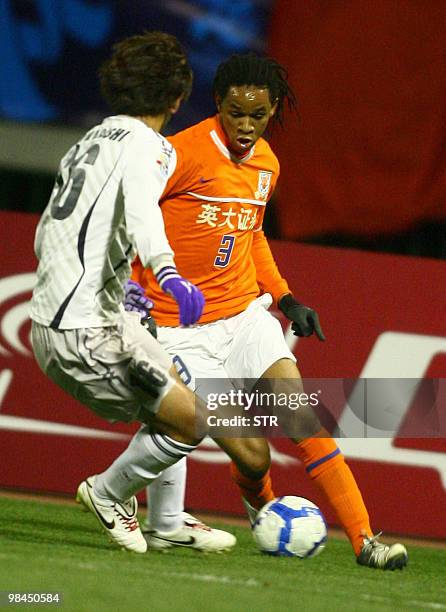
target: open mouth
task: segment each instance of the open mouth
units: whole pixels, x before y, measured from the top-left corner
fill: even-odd
[[[245,148],[248,148],[252,143],[252,139],[248,137],[239,137],[237,138],[237,142],[241,147]]]

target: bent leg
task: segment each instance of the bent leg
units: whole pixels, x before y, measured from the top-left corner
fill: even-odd
[[[114,462],[108,469],[97,477],[95,481],[95,493],[100,496],[121,501],[129,499],[157,477],[159,473],[189,454],[200,440],[195,437],[195,397],[184,385],[176,383],[162,400],[157,413],[150,416],[149,424],[144,424],[132,439],[128,447]]]
[[[197,377],[203,381],[209,378],[226,378],[225,372],[218,357],[219,351],[215,349],[215,343],[213,343],[212,350],[208,351],[196,348],[206,345],[207,336],[204,328],[174,328],[159,327],[158,340],[174,361],[176,367],[175,378],[185,383],[190,389],[194,390]],[[184,498],[186,475],[186,465],[184,461],[184,468],[180,469],[177,464],[161,474],[158,479],[147,488],[148,506],[149,510],[147,522],[151,529],[162,531],[176,531],[184,521]],[[163,486],[162,482],[169,483]],[[175,436],[175,431],[170,433]]]
[[[264,438],[219,438],[214,441],[225,451],[232,460],[231,465],[231,475],[233,480],[238,486],[251,523],[255,520],[258,510],[269,501],[274,498],[270,474],[270,455],[268,443]]]
[[[302,415],[302,424],[300,430],[300,435],[293,439],[296,444],[297,455],[304,465],[307,473],[322,493],[336,514],[339,521],[347,535],[357,556],[360,552],[364,544],[364,536],[368,537],[372,536],[368,513],[358,486],[352,473],[335,441],[327,431],[321,427],[316,415],[309,410],[301,411],[303,407],[299,407],[296,412],[296,416]],[[278,386],[280,379],[296,380],[296,389],[302,390],[302,383],[299,372],[295,364],[288,360],[280,360],[265,372],[264,378],[275,378]]]

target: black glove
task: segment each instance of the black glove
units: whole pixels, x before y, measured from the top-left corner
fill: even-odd
[[[319,322],[319,318],[317,312],[311,308],[298,303],[291,294],[287,294],[280,298],[278,305],[279,309],[283,312],[288,319],[293,322],[291,327],[295,336],[304,337],[310,336],[314,332],[321,341],[325,341],[325,337]]]

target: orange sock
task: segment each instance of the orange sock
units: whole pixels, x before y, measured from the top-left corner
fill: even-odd
[[[353,547],[357,556],[362,548],[364,535],[372,536],[368,513],[358,486],[350,469],[345,462],[344,457],[333,439],[327,431],[323,429],[314,437],[306,439],[297,444],[297,453],[300,460],[304,463],[307,473],[323,493],[336,514]]]
[[[241,473],[234,462],[231,462],[230,469],[232,478],[241,490],[241,494],[249,503],[253,507],[258,510],[275,497],[275,496],[272,490],[272,483],[269,469],[267,472],[261,479],[255,480],[248,478]]]

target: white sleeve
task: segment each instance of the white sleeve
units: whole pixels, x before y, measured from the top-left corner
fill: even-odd
[[[173,256],[173,252],[167,240],[163,218],[159,204],[159,200],[165,188],[167,181],[175,169],[176,163],[176,152],[167,140],[155,135],[150,139],[138,132],[127,146],[123,154],[122,183],[126,224],[130,239],[136,247],[139,256],[144,267],[150,266],[152,258],[157,258],[161,255]]]

